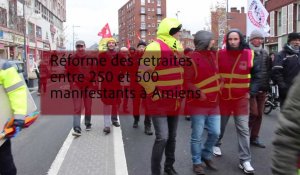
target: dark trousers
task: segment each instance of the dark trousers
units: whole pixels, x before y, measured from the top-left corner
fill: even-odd
[[[91,116],[92,100],[93,99],[88,96],[83,96],[85,97],[73,98],[74,111],[73,124],[73,128],[78,127],[80,127],[80,123],[81,113],[84,105],[85,115],[85,124],[86,126],[91,124]],[[80,90],[78,87],[73,87],[73,89]]]
[[[0,148],[0,174],[3,175],[16,175],[17,173],[17,171],[14,163],[12,154],[11,149],[11,141],[8,139]]]
[[[137,98],[140,96],[140,91],[137,91],[137,97],[135,98],[133,98],[133,112],[134,120],[137,122],[139,122],[140,118],[140,107],[143,100],[141,98]],[[144,125],[147,127],[151,127],[151,119],[149,115],[147,115],[147,109],[146,105],[144,105],[145,107],[145,114]]]
[[[161,171],[161,162],[163,155],[164,152],[165,154],[165,161],[164,168],[167,169],[173,166],[175,159],[176,138],[178,121],[178,116],[151,116],[153,123],[155,131],[156,138],[153,147],[151,161],[151,167],[152,175],[160,175]]]
[[[250,136],[250,140],[256,140],[258,137],[262,121],[263,112],[265,103],[266,93],[264,92],[260,92],[255,95],[251,95],[250,100],[250,109],[249,122]]]

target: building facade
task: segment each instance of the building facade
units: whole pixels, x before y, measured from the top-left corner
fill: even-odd
[[[274,0],[264,0],[264,4],[266,8],[269,13],[269,17],[268,21],[270,26],[270,37],[266,38],[265,41],[265,45],[269,52],[277,52],[281,50],[285,43],[287,43],[287,37],[289,33],[295,32],[299,32],[300,30],[300,1],[296,0],[286,0],[282,1]]]
[[[24,57],[24,34],[26,37],[26,42],[27,60],[30,68],[33,61],[37,61],[40,57],[43,50],[56,50],[65,49],[64,42],[64,33],[63,24],[66,20],[66,0],[52,0],[48,1],[42,0],[0,0],[0,57],[11,59],[18,59],[22,60]]]
[[[189,48],[194,49],[195,47],[193,41],[194,37],[192,36],[190,31],[185,29],[182,29],[180,36],[180,41],[184,49],[185,48]]]
[[[226,35],[227,31],[233,28],[236,28],[240,30],[245,36],[246,34],[246,17],[245,8],[241,6],[241,10],[239,10],[235,7],[232,7],[228,13],[227,15],[226,12],[226,8],[219,8],[214,11],[211,12],[211,29],[214,35],[219,48],[222,46],[224,36]]]
[[[132,46],[136,47],[140,39],[145,41],[149,43],[156,38],[156,34],[157,28],[162,19],[166,17],[166,0],[130,0],[118,10],[118,12],[119,44],[120,47],[125,46],[125,47]]]

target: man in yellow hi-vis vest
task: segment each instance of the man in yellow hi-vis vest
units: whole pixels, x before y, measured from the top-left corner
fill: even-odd
[[[6,115],[5,111],[11,110],[13,114],[14,119],[13,124],[16,129],[15,134],[20,131],[24,124],[24,116],[28,113],[27,98],[27,90],[26,86],[24,82],[21,78],[13,65],[6,61],[7,60],[0,59],[0,88],[5,89],[1,92],[5,92],[7,96],[9,101],[7,105],[1,106],[6,103],[1,103],[0,120],[4,120],[12,116],[3,116]],[[9,138],[0,146],[0,174],[5,174],[13,175],[17,174],[12,155],[11,150],[11,143]],[[2,96],[0,100],[6,100]]]
[[[148,45],[142,57],[141,63],[139,67],[139,72],[156,72],[159,76],[159,81],[147,81],[142,80],[140,83],[145,90],[148,96],[146,100],[147,114],[151,115],[155,131],[156,138],[153,147],[151,162],[151,169],[152,175],[161,175],[161,162],[164,151],[166,156],[164,167],[164,172],[169,175],[177,174],[173,166],[175,159],[176,133],[178,122],[178,114],[176,114],[180,107],[178,99],[174,98],[160,99],[159,95],[155,95],[156,89],[160,93],[164,90],[175,92],[182,89],[183,79],[183,67],[176,65],[168,64],[164,66],[156,64],[145,64],[147,58],[153,58],[156,62],[160,62],[157,58],[162,58],[167,60],[171,64],[171,58],[176,57],[178,58],[183,50],[181,45],[178,39],[182,25],[177,19],[171,18],[164,18],[161,22],[158,28],[157,35],[157,39]]]

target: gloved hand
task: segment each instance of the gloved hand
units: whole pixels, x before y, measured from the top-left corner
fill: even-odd
[[[15,119],[13,124],[15,128],[15,131],[12,137],[13,137],[17,136],[20,131],[21,131],[24,126],[25,122],[24,120],[16,119]]]

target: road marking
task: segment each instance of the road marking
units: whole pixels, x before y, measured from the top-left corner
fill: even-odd
[[[114,128],[113,135],[114,151],[115,169],[115,174],[118,175],[128,175],[127,163],[126,160],[124,148],[124,145],[122,137],[122,132],[121,127],[117,128]],[[120,121],[119,118],[118,120]]]
[[[73,134],[72,136],[73,129],[71,129],[67,137],[59,151],[50,168],[47,174],[50,175],[57,175],[65,158],[74,138]],[[81,116],[81,124],[83,121],[84,116],[82,114]]]
[[[126,160],[124,148],[124,143],[122,137],[122,132],[121,127],[116,128],[115,126],[113,133],[114,154],[115,166],[115,175],[128,175],[127,163]],[[73,129],[72,128],[67,137],[59,151],[49,170],[47,174],[50,175],[56,175],[58,174],[61,167],[69,149],[74,139],[74,136],[72,136]],[[82,115],[81,118],[81,123],[83,123],[84,115]]]

